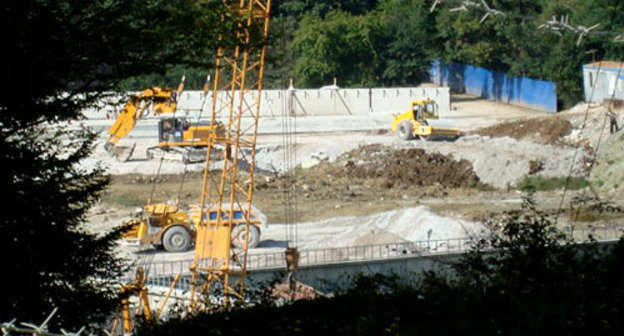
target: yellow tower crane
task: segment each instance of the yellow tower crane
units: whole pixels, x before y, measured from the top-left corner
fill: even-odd
[[[221,36],[221,45],[218,49],[213,87],[211,119],[211,125],[222,121],[226,136],[209,140],[204,174],[200,221],[196,227],[195,258],[191,268],[192,274],[191,306],[195,309],[199,294],[209,295],[211,289],[218,286],[225,295],[226,302],[231,297],[242,298],[245,286],[250,229],[252,225],[252,204],[254,188],[254,176],[257,135],[263,85],[271,0],[223,0],[228,9],[222,18],[227,21],[229,16],[239,17],[234,36]],[[242,209],[245,223],[243,233],[245,242],[241,248],[237,248],[232,245],[233,229],[236,224],[235,209]],[[218,159],[213,158],[213,149],[225,149],[231,148],[230,153],[220,155]],[[208,220],[207,215],[207,208],[218,208],[216,220]],[[216,164],[221,166],[220,172],[214,174],[209,170]]]
[[[195,237],[195,254],[192,266],[190,311],[197,309],[201,298],[207,298],[212,288],[220,285],[226,304],[231,297],[243,299],[247,268],[247,260],[251,231],[255,226],[253,200],[256,145],[264,75],[271,0],[222,0],[227,9],[222,19],[238,23],[234,36],[221,36],[222,46],[218,48],[212,98],[211,125],[223,125],[222,134],[206,139],[207,149],[198,220],[194,221]],[[180,275],[176,276],[159,310],[153,315],[150,309],[144,272],[139,270],[135,281],[122,287],[123,298],[121,318],[115,320],[114,332],[120,324],[124,333],[129,334],[134,331],[133,315],[131,314],[129,296],[136,295],[146,320],[152,320],[161,313]],[[220,172],[213,174],[210,169],[221,164]],[[232,244],[233,240],[239,240],[243,235],[245,244]],[[219,149],[223,155],[214,155]],[[242,120],[248,121],[244,126]]]

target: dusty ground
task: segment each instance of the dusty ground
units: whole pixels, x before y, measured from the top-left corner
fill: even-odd
[[[604,110],[592,108],[585,121],[585,105],[551,116],[532,111],[464,96],[455,98],[449,118],[471,133],[454,142],[444,141],[403,141],[385,130],[336,133],[300,134],[296,138],[297,165],[297,220],[303,233],[302,247],[312,248],[330,245],[375,243],[405,240],[413,232],[412,238],[422,238],[431,223],[448,223],[446,230],[438,230],[436,238],[450,238],[466,235],[465,225],[483,229],[490,218],[498,218],[505,211],[520,208],[523,193],[514,187],[528,176],[565,177],[571,172],[573,177],[586,178],[596,146],[606,148],[596,171],[606,188],[604,192],[617,205],[622,205],[620,175],[612,169],[613,164],[621,164],[621,140],[615,136],[601,135]],[[91,230],[100,231],[112,227],[131,217],[134,207],[144,205],[147,200],[162,202],[179,198],[184,203],[198,203],[200,193],[202,164],[185,166],[179,163],[150,161],[139,158],[127,163],[116,163],[99,150],[88,164],[100,161],[108,165],[113,176],[111,185],[90,218]],[[261,135],[258,140],[258,175],[256,181],[255,203],[275,225],[264,231],[259,251],[280,251],[285,245],[284,206],[285,189],[284,164],[284,147],[280,135]],[[538,192],[534,196],[539,209],[554,214],[562,204],[568,210],[570,200],[577,196],[594,195],[589,189],[566,191],[563,204],[564,191],[560,189]],[[623,225],[621,215],[606,214],[590,209],[575,218],[598,225]],[[189,258],[188,254],[159,254],[159,258],[168,260]],[[572,225],[570,211],[560,215],[560,225]],[[149,145],[149,138],[139,142],[138,154]]]

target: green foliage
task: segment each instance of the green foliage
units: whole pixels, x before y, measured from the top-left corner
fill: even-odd
[[[307,14],[322,18],[328,13],[333,10],[339,9],[352,14],[357,15],[365,14],[374,9],[379,1],[377,0],[293,0],[288,1],[282,1],[275,4],[272,10],[278,16],[287,16],[299,19],[303,16]]]
[[[624,271],[621,266],[624,261],[624,240],[612,245],[601,245],[594,243],[575,245],[556,229],[549,218],[536,211],[534,203],[528,197],[522,210],[509,212],[503,221],[501,233],[477,243],[473,250],[453,265],[453,274],[429,272],[422,275],[411,284],[396,277],[373,276],[357,279],[351,289],[334,297],[301,302],[288,302],[278,305],[269,301],[248,308],[171,320],[155,328],[141,331],[140,335],[238,335],[253,334],[290,335],[468,335],[545,335],[554,332],[565,335],[622,334],[624,326],[621,316],[624,311]]]
[[[450,62],[460,61],[513,75],[556,82],[560,108],[567,108],[582,100],[582,65],[593,60],[609,59],[616,60],[624,58],[624,44],[612,43],[612,36],[593,35],[576,45],[577,35],[566,30],[560,37],[548,29],[539,29],[538,25],[554,16],[569,15],[571,25],[590,26],[598,22],[601,30],[624,33],[624,3],[618,0],[520,0],[496,0],[491,2],[491,6],[512,15],[491,17],[480,23],[484,13],[475,10],[450,12],[451,3],[441,4],[436,11],[430,14],[431,0],[372,0],[362,1],[346,0],[334,1],[290,0],[273,3],[269,50],[267,57],[266,88],[285,88],[292,77],[299,87],[330,85],[336,76],[341,87],[386,86],[414,86],[428,80],[429,61],[437,58]],[[206,74],[213,69],[200,66],[171,68],[153,68],[152,74],[123,82],[122,88],[130,90],[138,90],[151,85],[175,86],[184,72],[187,76],[188,89],[200,89]]]
[[[291,42],[294,38],[294,34],[297,28],[298,21],[293,16],[280,16],[271,20],[271,28],[269,31],[269,44],[267,50],[267,68],[265,74],[265,87],[271,89],[282,89],[288,87],[290,79],[294,79],[294,55],[291,46]]]
[[[415,86],[429,79],[429,70],[434,48],[439,42],[436,36],[434,15],[429,15],[429,8],[425,2],[416,2],[409,0],[387,0],[381,2],[377,9],[376,19],[380,22],[380,29],[381,35],[376,44],[376,48],[379,54],[379,67],[380,76],[376,78],[376,84],[381,83],[388,86]]]
[[[59,313],[53,322],[70,329],[104,320],[117,303],[118,289],[106,280],[117,276],[124,265],[113,253],[118,231],[96,235],[87,230],[85,220],[88,210],[98,200],[109,179],[100,168],[86,169],[80,165],[95,147],[95,135],[75,124],[68,127],[62,122],[80,119],[84,109],[92,107],[109,92],[119,89],[118,83],[130,77],[158,71],[162,73],[171,66],[208,66],[219,34],[231,32],[232,24],[217,25],[222,5],[220,1],[112,0],[56,1],[34,0],[30,1],[4,1],[0,6],[0,39],[5,49],[2,54],[4,59],[3,84],[0,94],[0,185],[3,191],[3,214],[0,220],[0,254],[5,273],[0,320],[39,321],[55,307],[59,307]]]
[[[375,44],[379,31],[379,26],[372,15],[357,16],[338,10],[331,12],[323,19],[310,15],[305,16],[302,20],[293,40],[293,50],[296,55],[295,72],[298,86],[308,87],[313,86],[329,85],[333,82],[333,78],[339,78],[340,84],[345,86],[364,85],[371,85],[375,82],[376,66],[378,56],[375,48]]]
[[[538,175],[536,176],[525,176],[525,178],[517,184],[516,188],[525,191],[546,191],[562,189],[566,187],[570,190],[577,190],[585,188],[589,186],[589,182],[583,177],[570,177],[569,179],[566,177],[546,177]]]
[[[181,80],[182,76],[185,76],[185,90],[202,90],[206,80],[206,76],[212,72],[206,69],[184,66],[175,66],[163,73],[155,72],[146,75],[136,76],[124,80],[119,84],[119,89],[126,91],[135,91],[154,86],[176,88]]]

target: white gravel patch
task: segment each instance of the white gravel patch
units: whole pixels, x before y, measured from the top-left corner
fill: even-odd
[[[488,233],[487,228],[480,223],[466,221],[440,216],[432,212],[425,205],[412,208],[406,208],[358,217],[339,217],[317,222],[312,222],[296,224],[299,240],[297,244],[300,249],[314,249],[348,247],[403,242],[414,242],[432,240],[441,240],[474,236],[480,236]],[[284,239],[286,234],[285,225],[274,225],[263,231],[263,239]]]

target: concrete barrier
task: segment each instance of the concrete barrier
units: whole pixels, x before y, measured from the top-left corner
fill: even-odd
[[[450,110],[450,88],[438,87],[413,87],[409,88],[377,88],[343,89],[302,89],[280,90],[263,90],[262,95],[260,117],[276,117],[284,115],[290,104],[295,114],[303,116],[321,116],[387,114],[403,112],[408,109],[412,100],[433,99],[438,103],[442,112]],[[179,111],[196,114],[201,110],[202,116],[208,117],[212,109],[212,100],[210,94],[207,100],[202,91],[184,91],[179,100]],[[102,104],[99,109],[91,109],[85,112],[88,119],[103,119],[108,114],[110,118],[114,118],[114,114],[123,108],[123,104],[112,105]],[[227,101],[228,92],[220,92],[217,101],[217,110],[227,111],[222,102]],[[257,91],[248,91],[244,100],[249,104],[254,101],[257,96]],[[240,92],[236,92],[234,99],[238,100]],[[254,108],[244,104],[243,108]]]

